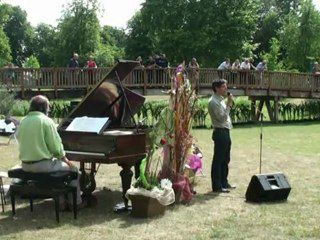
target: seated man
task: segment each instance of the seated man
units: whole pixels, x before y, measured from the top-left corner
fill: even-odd
[[[39,95],[32,98],[30,104],[29,112],[26,117],[22,119],[16,135],[19,145],[19,157],[22,162],[22,169],[27,172],[44,172],[67,171],[78,171],[76,167],[68,160],[65,154],[61,139],[57,131],[54,121],[48,117],[50,106],[49,100],[45,96]],[[70,183],[73,186],[77,186],[77,199],[78,209],[84,206],[81,199],[79,181],[79,176],[77,181],[75,180]],[[61,205],[61,210],[65,209],[67,206],[65,201],[60,201]]]

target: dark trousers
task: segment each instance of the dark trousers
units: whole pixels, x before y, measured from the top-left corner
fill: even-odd
[[[212,135],[212,138],[214,142],[214,153],[211,171],[212,189],[214,190],[218,190],[222,188],[226,188],[228,183],[227,179],[229,170],[228,165],[230,161],[231,142],[230,133],[228,129],[220,128],[215,128]]]

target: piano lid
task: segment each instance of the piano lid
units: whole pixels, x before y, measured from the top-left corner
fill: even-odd
[[[121,86],[119,81],[121,81],[126,78],[128,74],[132,72],[135,67],[139,66],[139,62],[134,61],[120,60],[100,82],[89,92],[69,115],[60,125],[59,128],[69,122],[76,117],[88,116],[89,117],[109,117],[111,121],[111,126],[119,126],[127,122],[133,115],[139,111],[145,101],[144,97],[126,88]],[[125,94],[128,101],[128,104],[124,95]]]

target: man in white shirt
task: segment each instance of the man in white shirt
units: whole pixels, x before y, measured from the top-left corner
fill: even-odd
[[[231,68],[230,61],[230,59],[226,58],[228,59],[224,59],[226,60],[219,65],[218,70],[226,70]]]
[[[240,68],[242,70],[250,70],[251,66],[249,59],[246,59],[241,63]]]
[[[260,62],[259,63],[256,68],[256,70],[260,71],[264,71],[267,70],[267,64],[265,60],[264,60]]]
[[[223,72],[226,70],[231,69],[230,59],[226,58],[228,59],[224,59],[226,60],[220,64],[218,68],[218,74],[219,78],[227,77],[225,75],[227,74]]]
[[[233,95],[227,92],[227,81],[223,79],[219,79],[212,83],[212,88],[214,92],[209,102],[208,109],[214,129],[212,135],[212,139],[214,142],[214,153],[211,171],[212,189],[215,192],[229,192],[229,188],[235,188],[229,184],[227,179],[229,170],[228,165],[230,161],[231,141],[230,134],[230,130],[232,127],[231,119],[229,115],[230,114],[230,110],[233,104]],[[225,103],[224,99],[227,95],[227,103]]]

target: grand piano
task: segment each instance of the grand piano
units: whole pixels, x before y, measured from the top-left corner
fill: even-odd
[[[118,164],[122,169],[120,173],[122,184],[122,192],[124,203],[124,207],[128,209],[128,201],[125,197],[125,193],[130,187],[133,174],[131,169],[134,165],[137,171],[140,162],[146,155],[146,138],[148,129],[137,125],[133,117],[143,105],[145,98],[142,96],[124,87],[121,82],[135,67],[139,66],[139,62],[120,60],[113,68],[82,100],[67,117],[62,121],[58,127],[58,131],[61,137],[66,152],[66,156],[71,160],[80,162],[80,169],[81,173],[80,184],[81,188],[85,195],[90,195],[96,189],[95,175],[100,164]],[[71,122],[76,118],[84,116],[98,118],[106,117],[110,118],[98,133],[89,132],[71,131],[67,129]]]

